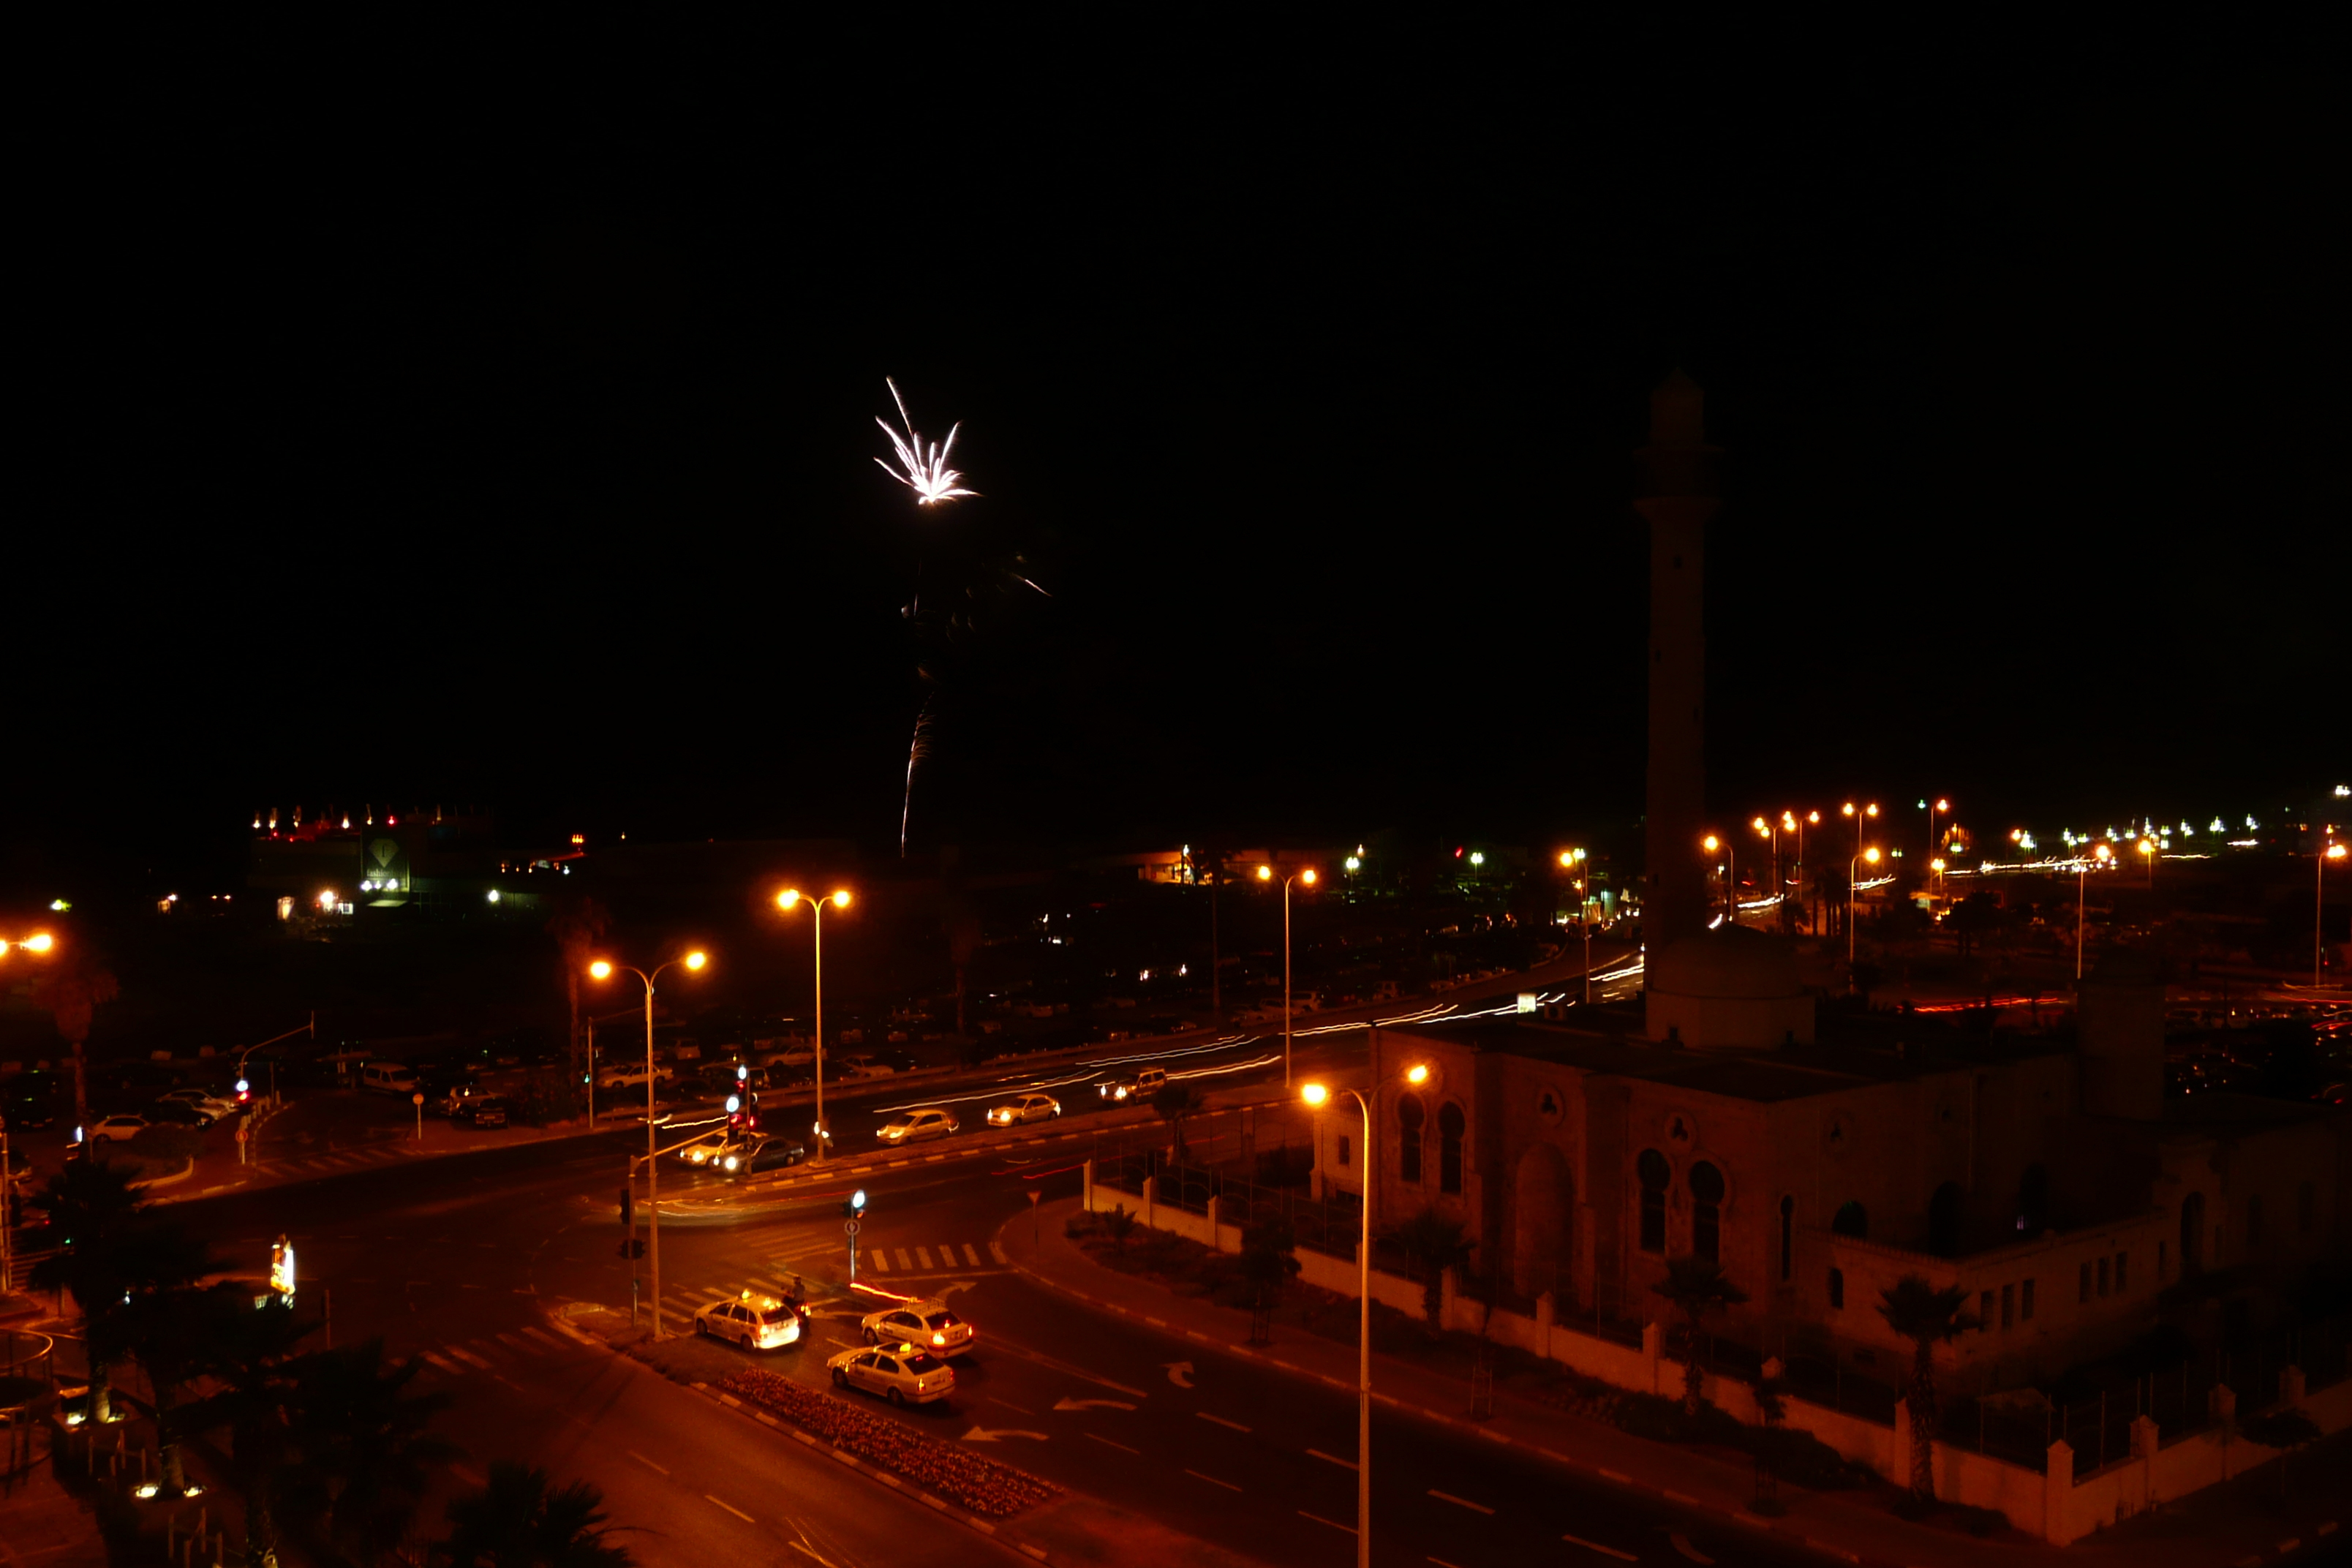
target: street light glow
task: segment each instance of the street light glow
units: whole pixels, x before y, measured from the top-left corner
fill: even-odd
[[[593,978],[600,981],[607,978],[613,973],[613,966],[608,961],[601,960],[593,961],[589,967],[589,972]]]
[[[1709,833],[1703,841],[1703,847],[1705,850],[1711,854],[1719,849],[1720,846],[1720,841],[1717,836]]]
[[[1416,1085],[1425,1082],[1429,1075],[1429,1068],[1424,1064],[1416,1064],[1406,1070],[1404,1076],[1406,1080]]]
[[[1862,857],[1867,864],[1876,865],[1881,858],[1879,849],[1875,846],[1865,848]]]
[[[1273,871],[1270,865],[1261,864],[1256,868],[1256,879],[1262,881],[1268,881],[1272,879]]]
[[[700,971],[708,963],[707,954],[698,949],[687,954],[684,960],[685,965],[691,971]]]
[[[1317,882],[1318,875],[1316,869],[1310,868],[1300,873],[1299,879],[1311,887]]]
[[[1329,1092],[1326,1086],[1318,1082],[1310,1082],[1302,1088],[1302,1097],[1309,1106],[1319,1106],[1324,1105],[1329,1097]]]

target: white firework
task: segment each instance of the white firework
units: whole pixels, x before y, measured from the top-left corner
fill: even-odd
[[[929,505],[978,494],[959,485],[962,475],[948,464],[960,423],[952,427],[944,441],[927,447],[913,426],[894,381],[885,378],[898,408],[905,429],[903,435],[877,416],[877,423],[885,432],[894,447],[899,466],[895,468],[884,458],[874,458],[892,477],[914,490],[919,505]]]

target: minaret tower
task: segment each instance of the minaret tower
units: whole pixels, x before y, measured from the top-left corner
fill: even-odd
[[[1703,392],[1678,368],[1653,393],[1650,444],[1635,454],[1640,479],[1634,507],[1648,521],[1651,534],[1648,747],[1643,930],[1652,968],[1667,945],[1706,929],[1707,905],[1700,843],[1706,809],[1704,744],[1704,553],[1706,527],[1720,505],[1717,471],[1720,452],[1704,442]]]

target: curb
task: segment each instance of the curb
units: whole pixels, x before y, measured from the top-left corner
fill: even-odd
[[[1374,1392],[1374,1400],[1396,1411],[1462,1434],[1474,1435],[1501,1446],[1522,1449],[1571,1470],[1649,1497],[1714,1516],[1865,1568],[1914,1568],[1909,1564],[1868,1556],[1735,1509],[1726,1509],[1679,1492],[1636,1480],[1618,1471],[1586,1463],[1557,1450],[1514,1438],[1482,1424]],[[1160,1331],[1243,1355],[1281,1372],[1353,1394],[1357,1384],[1292,1363],[1247,1343],[1232,1343],[1193,1329],[1182,1329],[1052,1279],[1025,1265],[1013,1261],[1013,1271],[1049,1290]]]
[[[1047,1551],[1013,1534],[1003,1526],[961,1509],[783,1419],[698,1381],[679,1385],[743,1415],[816,1452],[822,1452],[847,1468],[905,1497],[919,1501],[936,1513],[1041,1563],[1050,1562]],[[585,1332],[554,1312],[545,1314],[554,1330],[588,1348],[602,1350],[617,1357],[622,1353],[606,1342]]]

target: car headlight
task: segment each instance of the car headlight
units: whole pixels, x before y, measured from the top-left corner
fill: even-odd
[[[723,1162],[724,1168],[730,1172],[738,1168],[738,1162],[735,1156],[730,1155]]]

